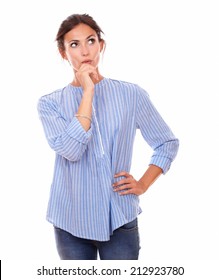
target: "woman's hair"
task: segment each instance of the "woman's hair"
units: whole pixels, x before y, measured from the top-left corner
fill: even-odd
[[[72,14],[63,21],[60,26],[58,32],[56,36],[57,45],[60,51],[65,51],[64,41],[64,37],[66,33],[67,33],[71,30],[76,26],[81,23],[85,24],[91,27],[97,34],[99,41],[103,41],[102,36],[101,38],[101,33],[104,34],[104,33],[92,17],[87,14]]]

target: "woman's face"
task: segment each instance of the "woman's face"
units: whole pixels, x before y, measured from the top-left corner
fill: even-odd
[[[65,50],[62,54],[63,58],[68,60],[73,67],[74,71],[78,71],[83,63],[88,63],[97,68],[99,61],[100,57],[100,53],[103,48],[103,41],[99,42],[98,37],[95,31],[89,26],[85,24],[81,23],[76,26],[72,30],[65,34],[64,38],[64,42]]]

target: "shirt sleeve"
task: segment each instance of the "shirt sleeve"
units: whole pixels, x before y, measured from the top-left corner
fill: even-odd
[[[92,126],[87,132],[85,131],[76,117],[73,118],[71,122],[67,121],[64,116],[64,114],[61,114],[59,107],[56,102],[44,96],[39,99],[38,106],[38,111],[40,119],[42,123],[47,140],[51,148],[58,154],[62,156],[71,161],[75,161],[80,160],[87,147],[87,145],[91,138],[92,134]]]
[[[137,122],[137,126],[140,130],[143,137],[153,150],[153,152],[150,163],[159,167],[163,170],[164,175],[169,169],[173,160],[174,160],[177,154],[179,145],[179,140],[175,137],[173,133],[169,127],[165,122],[155,107],[150,100],[149,96],[147,92],[140,88],[138,92],[137,117],[136,118]]]

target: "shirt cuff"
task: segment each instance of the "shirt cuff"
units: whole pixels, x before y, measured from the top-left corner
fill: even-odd
[[[74,117],[72,121],[69,125],[66,131],[69,136],[74,139],[83,144],[87,144],[90,139],[92,135],[92,126],[91,124],[91,128],[87,131],[86,132],[76,117]]]
[[[171,161],[171,160],[165,157],[162,157],[152,156],[150,163],[150,165],[153,164],[151,165],[155,165],[159,167],[163,170],[163,174],[166,174],[169,169],[170,169]]]

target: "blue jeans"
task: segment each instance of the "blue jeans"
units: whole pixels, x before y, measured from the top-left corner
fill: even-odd
[[[59,228],[54,227],[56,244],[59,255],[62,260],[97,260],[98,252],[100,260],[137,260],[138,258],[140,248],[139,243],[139,238],[137,218],[129,223],[122,226],[114,231],[109,241],[98,241],[80,238],[76,237],[69,233]]]

